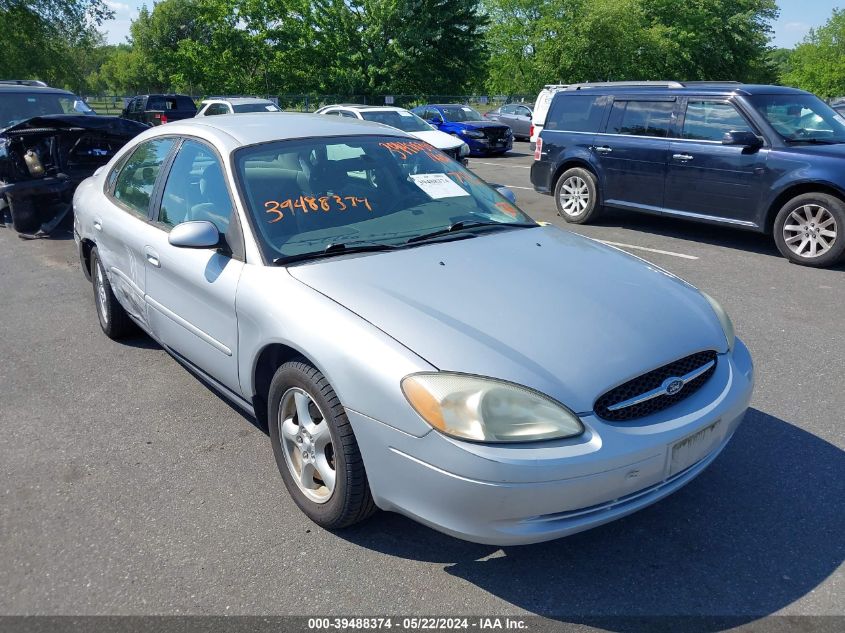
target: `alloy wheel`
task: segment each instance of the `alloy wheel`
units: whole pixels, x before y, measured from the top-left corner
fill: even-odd
[[[104,324],[108,324],[109,319],[108,302],[107,292],[104,279],[105,278],[101,263],[97,259],[95,270],[95,281],[98,306],[99,312]]]
[[[325,416],[311,396],[301,388],[294,387],[287,390],[282,396],[279,408],[278,421],[279,433],[285,461],[299,489],[312,501],[322,504],[330,499],[335,488],[336,478],[336,470],[333,445],[330,431]]]
[[[791,251],[802,258],[815,258],[823,255],[830,250],[837,238],[838,229],[836,219],[828,209],[818,204],[806,204],[792,211],[788,217],[782,229],[784,242]]]
[[[570,176],[564,182],[561,187],[560,194],[560,205],[563,212],[570,216],[578,216],[584,213],[590,203],[590,192],[586,181],[579,176]]]

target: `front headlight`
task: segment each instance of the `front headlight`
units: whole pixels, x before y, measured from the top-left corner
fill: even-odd
[[[426,422],[439,431],[456,438],[482,442],[524,442],[573,437],[583,433],[584,427],[576,415],[554,400],[528,388],[495,379],[455,373],[436,372],[412,374],[401,381],[401,389],[411,405]]]
[[[735,334],[734,327],[730,318],[726,312],[718,302],[706,293],[702,292],[701,293],[713,309],[719,320],[725,335],[727,342],[729,351],[733,350],[735,342]]]
[[[469,155],[471,151],[467,143],[462,143],[462,144],[459,149],[459,155],[461,158],[465,157]]]
[[[485,138],[485,134],[478,130],[468,129],[463,132],[464,136],[469,137],[467,138],[481,139]]]

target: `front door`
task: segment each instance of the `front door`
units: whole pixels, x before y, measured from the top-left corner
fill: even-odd
[[[595,136],[593,148],[600,169],[601,193],[604,203],[613,206],[658,210],[663,206],[669,136],[674,124],[676,102],[674,98],[648,100],[628,99],[614,99],[605,132]]]
[[[157,338],[174,352],[236,393],[240,391],[237,366],[237,349],[238,337],[235,301],[237,286],[244,264],[224,249],[190,249],[171,246],[167,237],[172,227],[181,222],[203,220],[214,222],[221,234],[226,235],[233,213],[232,199],[225,179],[221,161],[214,150],[200,141],[184,140],[176,155],[161,194],[160,207],[156,216],[156,230],[145,246],[146,280],[146,299],[152,329]]]
[[[754,225],[766,173],[766,162],[770,151],[766,148],[752,149],[721,144],[724,133],[731,131],[745,131],[757,133],[741,113],[729,101],[698,98],[690,98],[687,104],[680,139],[670,143],[665,200],[666,210],[699,216],[706,216],[746,225]]]

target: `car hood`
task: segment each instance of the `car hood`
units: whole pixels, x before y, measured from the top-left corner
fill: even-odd
[[[463,126],[468,129],[502,128],[505,128],[509,126],[496,121],[465,121],[463,122],[451,122],[455,125]]]
[[[427,245],[398,251],[345,257],[289,267],[290,275],[361,316],[439,369],[494,377],[528,386],[558,399],[578,413],[590,411],[596,398],[610,388],[657,367],[703,349],[726,350],[726,339],[712,308],[698,291],[669,273],[625,253],[553,226],[484,234],[475,238]]]
[[[124,137],[128,140],[143,131],[150,128],[147,125],[121,118],[96,115],[43,115],[21,121],[0,131],[2,133],[41,129],[57,130],[84,130],[100,132],[108,135]]]
[[[463,144],[462,140],[451,135],[437,130],[430,131],[410,132],[410,134],[419,139],[424,141],[441,150],[448,149],[452,149]]]
[[[817,145],[806,144],[802,145],[795,145],[789,146],[786,152],[791,155],[820,156],[836,158],[840,159],[845,158],[845,143],[840,144],[826,145],[821,144]]]

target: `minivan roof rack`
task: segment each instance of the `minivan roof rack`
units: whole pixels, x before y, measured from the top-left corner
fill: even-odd
[[[685,86],[706,86],[710,85],[714,86],[725,85],[741,85],[742,82],[730,80],[715,80],[713,81],[685,81],[681,83]]]
[[[586,88],[619,87],[643,87],[666,88],[683,88],[685,84],[675,81],[611,81],[607,82],[588,82],[572,84],[565,89],[570,90],[580,90]]]
[[[0,84],[9,85],[20,85],[24,86],[45,87],[49,87],[47,83],[39,80],[23,80],[9,79],[7,80],[0,80]]]

